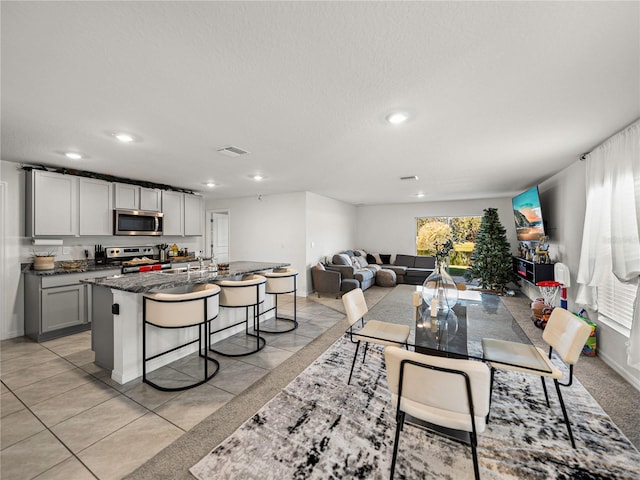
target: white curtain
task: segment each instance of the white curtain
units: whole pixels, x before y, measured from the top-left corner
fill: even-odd
[[[636,299],[628,348],[628,365],[640,369],[640,148],[640,120],[636,122],[606,141],[587,156],[586,163],[587,200],[580,262],[577,279],[579,286],[576,302],[597,311],[596,287],[602,283],[604,274],[612,272],[619,280],[636,286]]]

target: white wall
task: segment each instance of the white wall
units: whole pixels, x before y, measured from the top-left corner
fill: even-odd
[[[441,202],[429,202],[405,204],[362,206],[357,207],[357,217],[356,244],[353,248],[361,248],[368,252],[390,254],[416,254],[416,219],[420,217],[441,216],[483,216],[483,209],[491,207],[497,208],[500,219],[507,232],[507,237],[515,253],[516,240],[514,219],[512,209],[511,198],[494,198],[490,199]]]
[[[14,163],[0,161],[0,180],[3,184],[3,192],[1,209],[3,218],[2,233],[4,247],[0,253],[0,258],[2,277],[2,285],[0,289],[0,294],[3,295],[0,314],[0,340],[24,335],[24,314],[23,285],[20,264],[26,256],[22,251],[24,228],[24,199],[25,195],[24,172]]]
[[[3,184],[4,196],[0,208],[5,215],[2,234],[4,246],[1,253],[0,264],[0,273],[2,273],[2,302],[0,302],[0,340],[24,335],[24,293],[20,263],[31,263],[31,256],[33,251],[51,250],[56,252],[56,261],[79,259],[85,259],[84,251],[88,250],[93,259],[94,245],[99,244],[104,246],[145,245],[152,245],[160,243],[175,243],[180,247],[194,251],[203,250],[203,237],[175,237],[171,236],[153,237],[106,236],[98,237],[58,237],[64,241],[62,246],[52,246],[33,247],[30,238],[24,236],[25,214],[25,173],[17,163],[0,161],[0,180]]]
[[[310,266],[316,263],[322,258],[346,249],[351,249],[355,247],[356,217],[356,206],[312,193],[307,192],[307,259]]]
[[[307,283],[306,274],[306,235],[305,212],[306,197],[304,192],[275,195],[263,195],[259,197],[250,197],[221,200],[210,200],[206,202],[206,210],[229,210],[230,261],[247,260],[273,262],[287,262],[299,271],[298,282],[300,293],[305,293],[304,287]]]
[[[552,261],[567,264],[571,274],[571,287],[567,290],[568,307],[569,311],[577,311],[582,307],[575,303],[577,288],[576,278],[578,271],[586,202],[585,162],[578,161],[539,185],[542,207],[542,213],[547,223],[547,227],[550,238],[550,249]],[[597,321],[597,313],[589,311],[589,317],[597,326],[597,354],[610,366],[624,377],[637,388],[640,389],[640,371],[627,366],[627,338],[609,327]],[[529,288],[524,291],[531,299],[540,295],[536,288]]]
[[[306,257],[307,271],[321,259],[347,249],[355,248],[356,216],[356,207],[350,204],[312,193],[307,192],[306,225]],[[310,274],[307,288],[309,292],[313,291]]]

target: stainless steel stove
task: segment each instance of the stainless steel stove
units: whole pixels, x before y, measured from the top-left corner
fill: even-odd
[[[124,262],[130,261],[136,258],[140,259],[145,258],[152,260],[157,260],[149,263],[156,263],[159,258],[159,252],[157,248],[153,246],[123,246],[121,247],[106,247],[105,250],[107,263],[113,265],[120,265]]]

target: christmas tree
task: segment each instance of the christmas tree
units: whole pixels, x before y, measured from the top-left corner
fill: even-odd
[[[496,208],[486,208],[484,212],[479,232],[476,237],[475,247],[471,257],[471,265],[465,274],[467,280],[479,279],[481,288],[493,290],[501,294],[505,293],[507,284],[512,281],[517,283],[518,280],[513,270],[510,248],[505,229],[500,222]]]

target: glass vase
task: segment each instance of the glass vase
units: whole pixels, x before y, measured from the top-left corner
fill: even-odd
[[[431,315],[437,314],[437,311],[447,311],[453,308],[457,302],[459,297],[459,293],[456,283],[447,271],[446,267],[443,263],[439,262],[433,272],[424,282],[422,288],[422,296],[426,306],[430,309]]]

